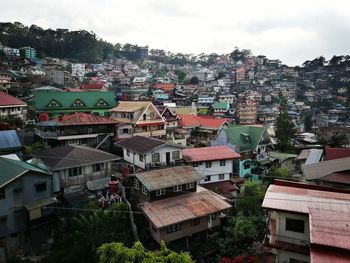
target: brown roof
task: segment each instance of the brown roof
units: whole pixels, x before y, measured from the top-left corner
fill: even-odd
[[[228,146],[211,146],[209,147],[194,148],[184,149],[183,152],[183,156],[186,161],[191,162],[207,161],[216,160],[221,160],[238,158],[242,157]]]
[[[311,180],[318,179],[335,172],[339,172],[343,171],[350,170],[350,157],[345,158],[330,160],[322,162],[311,164],[306,165],[302,165],[302,171],[307,180]]]
[[[105,117],[93,115],[94,114],[82,113],[76,113],[74,114],[68,115],[53,119],[52,121],[59,123],[60,126],[82,125],[93,125],[110,124],[114,124],[115,122]]]
[[[119,146],[126,149],[131,150],[137,153],[142,153],[142,154],[146,153],[151,150],[162,145],[166,144],[166,141],[154,138],[150,138],[141,136],[134,136],[120,141],[115,144]]]
[[[176,186],[177,185],[182,185],[187,183],[199,181],[202,178],[198,172],[191,166],[178,166],[176,167],[167,168],[163,169],[159,169],[145,172],[137,173],[135,175],[140,181],[149,191]]]
[[[2,91],[0,91],[0,106],[10,106],[14,105],[25,106],[28,105],[23,101]]]
[[[157,201],[143,203],[141,207],[146,216],[156,228],[162,228],[174,224],[205,216],[227,209],[231,208],[231,205],[227,203],[224,199],[214,192],[201,188],[198,192],[185,194],[178,196]]]
[[[41,160],[45,165],[54,170],[80,166],[90,164],[108,161],[120,160],[121,158],[115,155],[93,148],[85,146],[78,146],[69,145],[61,147],[47,149],[34,154],[34,157]]]
[[[112,111],[121,112],[134,112],[139,110],[143,110],[151,104],[151,102],[143,101],[120,101],[117,107],[116,107],[110,110]]]

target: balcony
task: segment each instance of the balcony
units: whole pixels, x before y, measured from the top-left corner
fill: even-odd
[[[66,130],[42,130],[38,128],[35,128],[34,131],[35,135],[36,135],[44,139],[51,139],[62,140],[69,139],[86,138],[90,138],[97,137],[98,134],[106,134],[110,133],[111,137],[113,134],[110,130],[106,129],[86,129]]]
[[[134,131],[133,135],[135,136],[136,135],[147,137],[151,137],[164,136],[166,135],[166,130],[162,129],[162,130],[143,131]]]

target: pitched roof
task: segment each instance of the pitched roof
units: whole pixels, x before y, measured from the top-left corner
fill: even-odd
[[[115,107],[117,103],[116,104],[114,93],[112,92],[89,91],[77,92],[61,92],[51,91],[53,92],[38,91],[35,96],[36,110],[57,110],[77,108],[78,109],[91,109],[102,108],[102,109]],[[78,99],[86,105],[79,107],[74,107],[73,105]],[[53,100],[59,103],[61,107],[49,107],[49,105]],[[102,99],[107,105],[99,104]]]
[[[178,115],[178,116],[180,120],[180,125],[184,128],[200,127],[201,128],[214,129],[216,130],[222,128],[222,126],[226,123],[230,121],[229,119],[224,119],[226,118],[221,119],[207,118],[199,116],[191,115],[185,115],[181,114],[183,115]]]
[[[350,148],[335,148],[325,147],[325,150],[326,160],[331,160],[343,158],[350,157]]]
[[[21,143],[15,130],[3,130],[5,131],[0,131],[0,152],[3,151],[14,149],[23,148],[22,143]]]
[[[61,126],[82,125],[95,125],[108,124],[112,124],[116,122],[114,122],[108,118],[91,114],[85,113],[74,113],[76,114],[66,115],[68,116],[63,116],[60,118],[56,118],[51,120],[51,121],[56,122]]]
[[[185,194],[157,201],[143,203],[141,207],[146,216],[156,228],[162,228],[174,224],[215,213],[227,209],[231,208],[231,205],[226,202],[217,194],[211,191],[198,187],[202,190],[198,192]]]
[[[14,105],[21,106],[26,106],[27,104],[23,101],[2,91],[0,91],[0,106],[10,106]]]
[[[150,191],[171,187],[201,180],[202,177],[198,173],[192,166],[178,166],[174,167],[149,171],[134,174],[138,178],[143,185]]]
[[[309,215],[310,233],[310,243],[346,249],[350,250],[350,239],[348,238],[350,234],[350,230],[347,226],[346,222],[350,217],[350,194],[325,191],[278,185],[270,185],[266,193],[262,206],[263,208],[300,213]]]
[[[286,153],[271,151],[267,153],[269,154],[268,155],[273,158],[277,158],[278,159],[282,162],[289,159],[294,159],[298,156],[295,154]]]
[[[29,171],[32,171],[37,172],[43,174],[47,174],[47,172],[28,163],[21,161],[0,157],[0,166],[2,171],[0,177],[0,187],[2,187],[20,176]]]
[[[41,160],[44,164],[54,170],[66,168],[75,167],[83,165],[97,163],[107,161],[112,161],[122,159],[115,155],[93,148],[85,146],[78,146],[69,145],[61,147],[47,149],[34,154],[34,157]]]
[[[160,146],[166,144],[166,141],[154,138],[150,138],[141,136],[134,136],[120,141],[116,143],[118,146],[129,150],[135,151],[135,152],[143,154],[148,152],[155,148]]]
[[[184,149],[182,153],[183,154],[183,158],[188,162],[210,161],[215,160],[222,160],[229,159],[240,158],[241,156],[228,146],[209,146],[211,147],[192,148]]]
[[[241,152],[249,150],[255,150],[255,149],[259,143],[266,129],[265,127],[248,126],[242,125],[233,125],[229,127],[224,129],[223,129],[228,139],[228,143],[233,144],[231,145],[239,146],[239,151]]]
[[[322,162],[304,165],[301,166],[302,170],[303,173],[307,180],[310,180],[319,179],[327,175],[329,175],[333,173],[338,172],[349,170],[350,170],[350,157],[345,158],[330,160]]]

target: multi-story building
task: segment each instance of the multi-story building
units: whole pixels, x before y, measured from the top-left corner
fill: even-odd
[[[28,46],[26,47],[19,48],[19,50],[21,57],[23,57],[29,59],[36,59],[36,50],[33,48]]]
[[[74,145],[86,145],[91,147],[104,148],[109,149],[112,140],[115,134],[115,127],[116,123],[105,117],[84,113],[76,113],[68,116],[61,116],[50,121],[43,121],[36,124],[36,128],[34,130],[35,135],[39,137],[43,143],[51,147],[55,147],[64,146],[69,144]]]
[[[215,117],[224,117],[228,111],[230,107],[229,103],[227,102],[217,102],[213,104],[212,108],[213,110],[213,114],[211,114]]]
[[[182,161],[182,152],[183,146],[175,144],[170,144],[165,141],[153,138],[149,138],[141,136],[134,136],[127,139],[123,139],[115,144],[123,149],[123,158],[127,163],[142,169],[145,170],[158,167],[170,165],[179,165]]]
[[[350,231],[348,225],[345,221],[350,217],[350,213],[348,208],[350,204],[350,193],[344,190],[313,185],[284,181],[275,180],[274,184],[269,186],[264,199],[262,207],[268,211],[268,221],[269,233],[264,244],[271,249],[276,256],[275,262],[281,263],[288,262],[301,262],[305,263],[314,262],[350,262],[350,244],[349,239]]]
[[[55,210],[42,208],[55,205],[56,201],[53,197],[53,193],[51,176],[45,171],[22,161],[8,159],[0,156],[1,177],[0,175],[0,241],[0,262],[6,262],[6,259],[16,254],[17,251],[21,249],[28,251],[30,243],[30,248],[38,248],[42,244],[46,242],[48,238],[52,238],[52,229],[48,228],[49,222],[53,222]]]
[[[154,240],[159,243],[162,241],[169,242],[180,239],[186,239],[186,247],[188,248],[190,242],[200,236],[208,237],[208,230],[220,227],[222,218],[225,217],[225,211],[232,207],[224,199],[224,198],[213,192],[197,186],[197,183],[201,178],[197,171],[190,166],[178,166],[164,169],[149,171],[135,174],[133,185],[133,194],[140,202],[139,206],[145,215],[149,225],[149,231]]]
[[[52,69],[54,70],[45,70],[45,73],[46,77],[54,83],[59,85],[63,86],[67,84],[71,78],[71,74],[67,71],[63,70]]]
[[[246,70],[245,71],[244,67],[238,67],[236,70],[236,75],[235,73],[236,78],[236,82],[239,82],[245,80]]]
[[[233,94],[228,94],[226,95],[220,95],[219,97],[219,101],[220,103],[224,103],[226,102],[230,104],[230,105],[234,103],[235,101],[236,96]]]
[[[182,153],[183,153],[183,157],[186,163],[190,164],[201,176],[200,184],[206,184],[215,183],[221,181],[227,181],[232,177],[233,173],[238,174],[239,164],[239,159],[241,156],[228,146],[209,146],[211,147],[192,148],[184,149]]]
[[[71,64],[72,72],[72,76],[75,77],[84,77],[84,76],[86,72],[85,68],[85,64],[81,63],[73,63]]]
[[[4,118],[17,117],[23,119],[21,120],[26,120],[27,110],[27,104],[21,100],[6,93],[2,91],[0,91],[0,117]]]
[[[120,101],[117,107],[111,109],[111,118],[119,123],[117,129],[117,138],[122,139],[137,135],[148,137],[156,137],[160,138],[165,137],[166,133],[166,129],[165,128],[166,122],[154,105],[150,102],[146,101]]]
[[[258,103],[254,100],[247,99],[245,102],[239,103],[238,108],[238,112],[239,124],[245,125],[249,125],[256,124],[257,120],[257,115]]]

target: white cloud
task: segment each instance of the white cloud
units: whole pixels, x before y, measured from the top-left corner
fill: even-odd
[[[71,30],[83,29],[94,32],[100,37],[110,42],[131,43],[169,50],[174,52],[197,53],[229,53],[235,46],[251,49],[254,54],[265,54],[272,58],[280,58],[284,62],[291,65],[300,64],[304,61],[323,54],[328,58],[334,54],[350,54],[350,19],[347,13],[350,7],[350,2],[343,0],[324,1],[320,0],[286,0],[282,1],[274,0],[255,0],[247,1],[217,0],[176,0],[171,1],[163,0],[130,0],[126,1],[118,0],[52,0],[48,1],[32,0],[1,0],[0,16],[2,21],[19,21],[28,26],[34,24],[46,28],[67,28]]]

